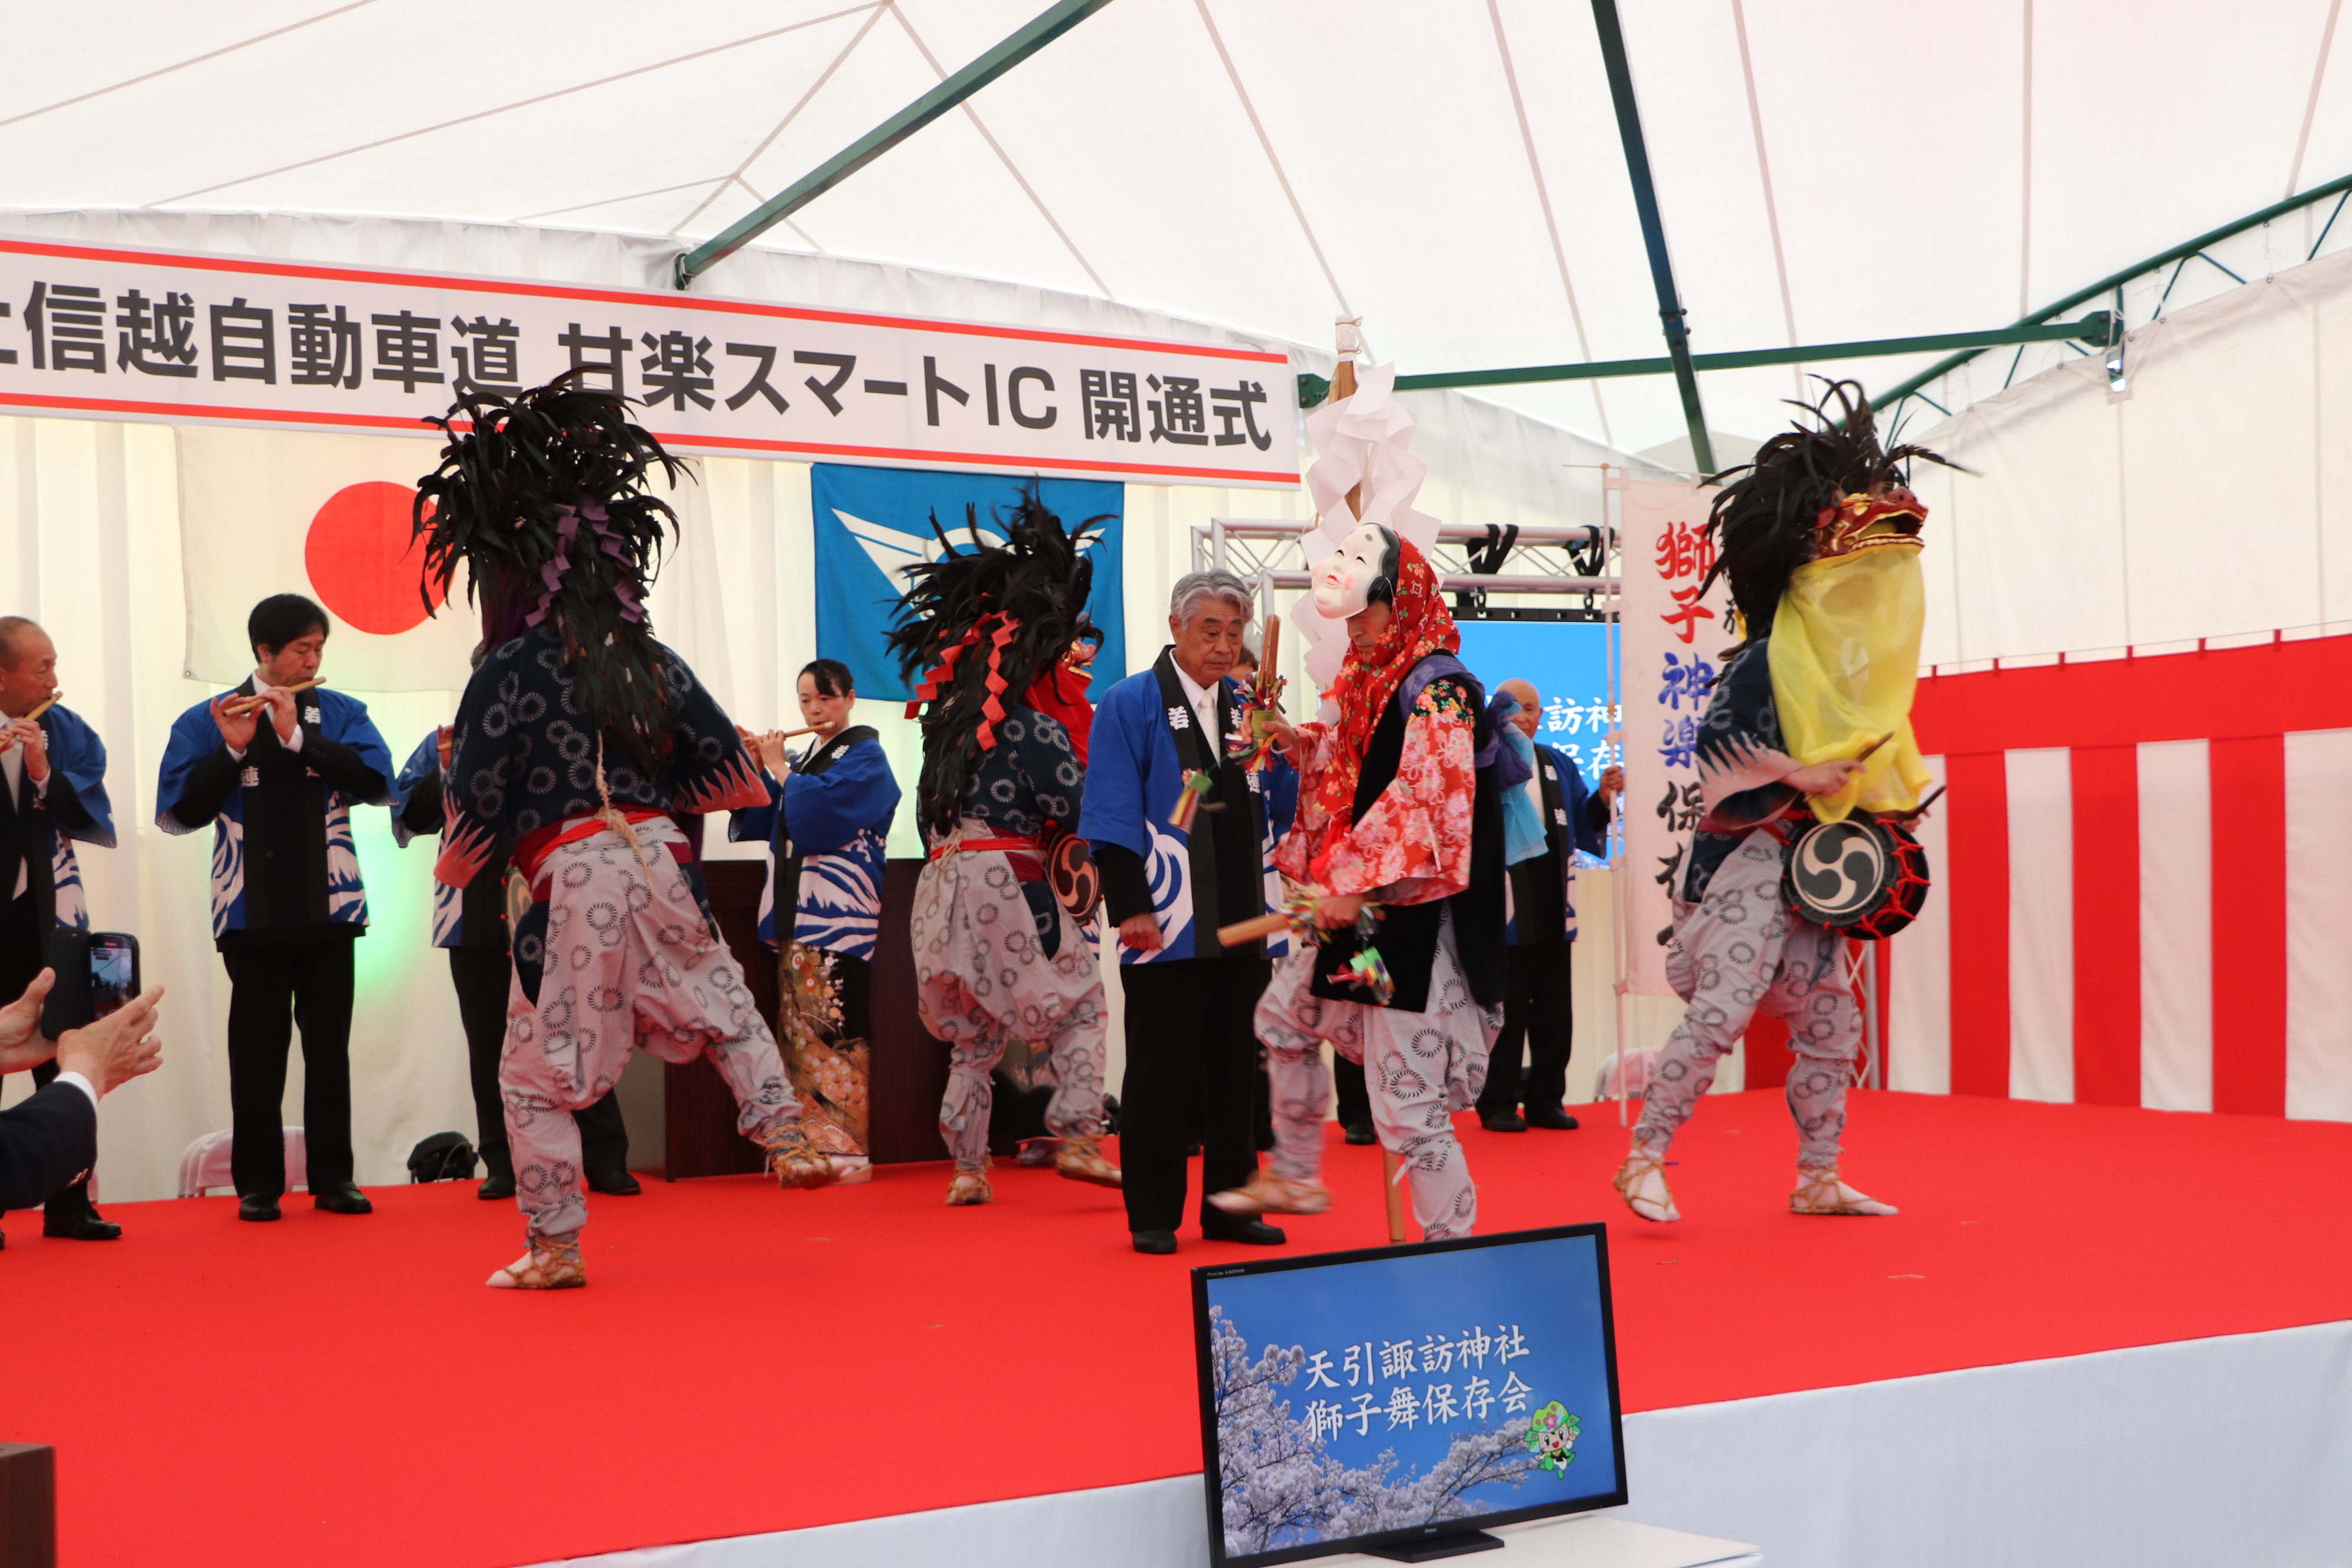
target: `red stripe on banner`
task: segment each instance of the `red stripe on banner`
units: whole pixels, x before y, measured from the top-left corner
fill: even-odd
[[[2106,745],[2352,727],[2352,636],[2275,641],[2252,647],[2077,662],[1933,677],[1918,680],[1911,717],[1922,753],[1982,752],[2030,748]]]
[[[2273,734],[2211,741],[2208,752],[2211,784],[2213,1110],[2227,1113],[2284,1115],[2286,1070],[2287,979],[2286,805],[2284,736]]]
[[[1011,325],[886,315],[681,293],[585,287],[510,279],[272,261],[252,257],[129,249],[10,238],[0,238],[0,252],[113,263],[149,262],[193,269],[269,276],[630,305],[676,314],[681,311],[745,315],[1088,346],[1143,350],[1191,357],[1286,364],[1287,353],[1047,330]]]
[[[2137,747],[2119,745],[2074,748],[2071,753],[2073,843],[2074,1079],[2076,1103],[2135,1107],[2140,1104],[2139,819]]]
[[[2009,1091],[2010,1026],[2010,882],[2006,758],[2001,752],[1947,756],[1950,919],[1951,1092],[2005,1097]]]

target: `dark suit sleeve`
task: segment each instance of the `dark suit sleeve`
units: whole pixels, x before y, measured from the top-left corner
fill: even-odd
[[[370,764],[352,747],[326,737],[319,729],[306,724],[300,756],[304,763],[335,787],[364,803],[383,800],[389,791],[386,775]]]
[[[97,1112],[87,1095],[71,1084],[53,1082],[17,1106],[0,1113],[0,1210],[35,1208],[66,1187],[96,1163]]]
[[[438,772],[431,772],[419,780],[412,790],[401,811],[402,825],[414,834],[420,835],[437,833],[443,825],[442,779]]]
[[[1115,925],[1138,913],[1154,913],[1154,901],[1150,889],[1148,869],[1141,857],[1120,844],[1096,841],[1090,850],[1101,877],[1104,900],[1109,922]]]
[[[165,804],[164,809],[184,828],[191,831],[211,824],[239,778],[242,764],[230,753],[225,742],[219,742],[195,764],[178,800]]]

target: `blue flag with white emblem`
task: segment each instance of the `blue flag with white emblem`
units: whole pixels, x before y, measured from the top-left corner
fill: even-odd
[[[1126,673],[1123,615],[1123,485],[1112,482],[1062,479],[1026,481],[1015,477],[819,464],[811,470],[816,571],[816,647],[819,657],[838,659],[849,668],[859,696],[903,702],[913,696],[884,644],[906,583],[898,569],[943,553],[929,520],[933,513],[959,547],[967,543],[966,507],[973,506],[982,533],[1002,542],[998,514],[1012,515],[1024,482],[1036,482],[1043,503],[1060,517],[1066,530],[1102,517],[1082,547],[1095,566],[1087,611],[1105,637],[1093,667],[1088,699],[1095,701]]]

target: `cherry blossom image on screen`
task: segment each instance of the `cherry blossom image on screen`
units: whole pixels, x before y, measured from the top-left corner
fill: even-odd
[[[1206,1285],[1215,1467],[1225,1557],[1233,1559],[1612,1496],[1620,1489],[1601,1276],[1593,1237],[1577,1236],[1210,1279]]]

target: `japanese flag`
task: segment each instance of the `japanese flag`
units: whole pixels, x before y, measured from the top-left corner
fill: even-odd
[[[177,428],[184,581],[187,611],[186,675],[225,686],[235,684],[255,668],[246,627],[253,605],[274,593],[300,593],[324,605],[331,616],[331,637],[321,674],[331,686],[356,693],[458,689],[469,676],[469,655],[479,637],[479,616],[467,599],[462,569],[446,605],[430,616],[422,593],[423,552],[411,537],[415,480],[434,467],[440,447],[434,440],[193,426]]]

